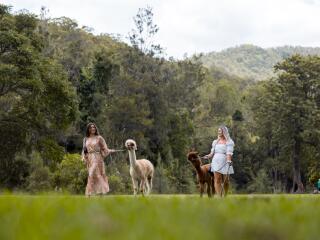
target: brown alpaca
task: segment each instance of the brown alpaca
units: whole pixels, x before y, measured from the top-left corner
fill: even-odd
[[[136,160],[136,156],[135,151],[137,150],[137,146],[135,141],[131,139],[129,139],[125,142],[125,146],[128,150],[130,162],[130,174],[132,179],[134,194],[135,196],[138,192],[138,189],[144,196],[144,192],[145,193],[149,195],[152,189],[152,181],[154,173],[154,169],[153,165],[149,160],[145,159]]]
[[[207,185],[207,191],[208,197],[210,197],[215,193],[214,186],[214,177],[210,175],[209,171],[210,167],[210,164],[208,164],[202,165],[202,163],[200,157],[199,157],[197,152],[189,152],[187,155],[188,160],[190,161],[196,170],[197,174],[197,179],[199,183],[200,189],[200,197],[202,197],[204,192],[205,184]]]

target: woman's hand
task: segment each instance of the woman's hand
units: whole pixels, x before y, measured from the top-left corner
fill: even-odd
[[[83,161],[81,162],[87,166],[88,164],[88,157],[86,153],[82,158],[81,160]]]
[[[232,156],[229,154],[227,154],[227,163],[230,165],[232,165],[232,159],[231,161]]]

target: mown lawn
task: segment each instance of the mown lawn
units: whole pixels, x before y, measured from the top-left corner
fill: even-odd
[[[201,199],[196,195],[155,195],[147,197],[119,196],[113,196],[86,198],[82,196],[39,195],[35,196],[21,195],[0,195],[0,239],[126,239],[257,239],[261,240],[268,239],[320,239],[320,195],[231,195],[224,199],[211,199],[205,198]]]

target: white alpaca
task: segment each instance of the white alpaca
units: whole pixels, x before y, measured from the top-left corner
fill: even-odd
[[[134,195],[136,195],[138,191],[139,190],[143,195],[144,193],[148,194],[151,192],[152,186],[152,180],[154,172],[154,167],[152,163],[148,160],[147,159],[143,159],[137,160],[136,157],[135,151],[137,150],[137,146],[135,141],[131,139],[128,139],[125,143],[125,147],[128,149],[130,162],[130,173],[132,180],[134,191]]]

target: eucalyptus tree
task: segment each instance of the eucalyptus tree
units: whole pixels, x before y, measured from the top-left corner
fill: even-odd
[[[21,184],[21,174],[25,175],[27,168],[25,164],[18,163],[15,159],[16,153],[25,150],[30,151],[39,147],[39,144],[43,139],[57,136],[57,133],[64,131],[77,117],[77,103],[75,90],[68,81],[62,66],[53,59],[43,55],[44,41],[42,36],[37,30],[38,24],[38,20],[35,16],[25,11],[12,15],[8,6],[0,5],[0,116],[0,123],[1,135],[0,142],[3,147],[1,149],[1,165],[0,170],[1,182],[7,186],[13,186]]]
[[[305,192],[304,182],[302,176],[306,177],[307,165],[319,155],[320,131],[319,133],[320,107],[319,101],[320,89],[320,56],[305,56],[295,55],[277,64],[274,68],[278,74],[276,78],[271,81],[265,83],[263,96],[258,97],[259,107],[255,108],[255,114],[258,126],[260,123],[260,137],[267,140],[265,145],[269,146],[268,153],[270,157],[279,159],[282,163],[279,165],[290,164],[292,168],[286,171],[291,172],[292,179],[291,192]],[[313,152],[313,154],[308,153]]]

